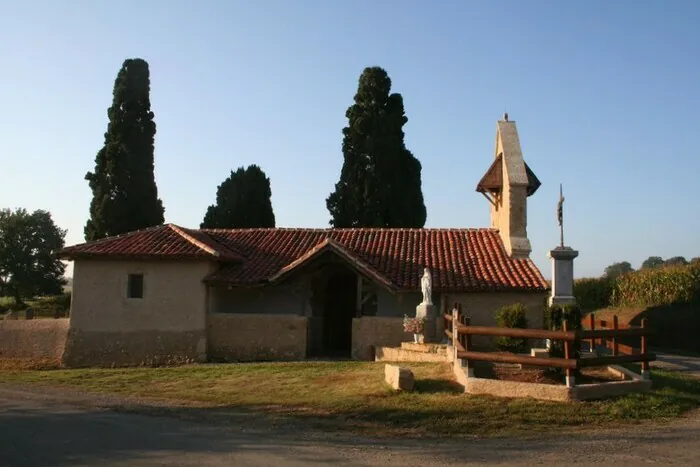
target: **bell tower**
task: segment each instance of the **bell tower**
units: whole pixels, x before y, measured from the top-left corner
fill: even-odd
[[[516,126],[514,121],[510,121],[506,112],[501,120],[497,121],[497,127],[495,147],[495,159],[476,187],[476,191],[482,193],[490,203],[491,216],[490,217],[491,227],[499,230],[501,238],[509,255],[515,258],[528,258],[532,249],[531,244],[527,236],[527,198],[536,192],[541,183],[526,163],[523,158]]]

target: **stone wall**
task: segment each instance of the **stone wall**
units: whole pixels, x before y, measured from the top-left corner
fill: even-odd
[[[70,329],[63,358],[63,364],[68,367],[112,367],[145,366],[188,363],[197,361],[202,362],[206,357],[206,338],[205,331],[184,331],[180,332],[149,330],[143,331],[133,331],[126,333],[83,331],[79,329]]]
[[[413,334],[403,332],[403,318],[375,317],[362,317],[353,319],[352,328],[352,358],[358,360],[375,360],[372,349],[378,347],[397,347],[401,345],[401,342],[413,341]]]
[[[55,359],[58,363],[63,356],[69,323],[67,319],[37,319],[35,320],[0,320],[0,358],[45,359]]]
[[[210,359],[217,361],[300,360],[306,358],[307,344],[307,318],[299,316],[263,314],[215,313],[208,315],[208,351]]]

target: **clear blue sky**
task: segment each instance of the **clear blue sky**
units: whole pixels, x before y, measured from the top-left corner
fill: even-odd
[[[428,212],[427,227],[488,227],[488,202],[473,189],[493,159],[495,123],[506,109],[518,125],[524,156],[544,184],[528,203],[532,257],[548,278],[551,268],[545,253],[559,242],[556,212],[559,182],[564,183],[566,243],[581,251],[576,263],[576,276],[598,275],[611,262],[629,260],[635,268],[649,255],[700,257],[699,173],[700,43],[700,2],[694,1],[480,1],[279,0],[275,1],[0,1],[0,206],[50,210],[59,226],[68,229],[67,244],[81,243],[91,194],[83,175],[94,167],[94,157],[103,142],[114,79],[124,59],[139,56],[151,63],[152,109],[156,120],[156,181],[166,208],[166,221],[197,228],[220,183],[235,168],[257,162],[271,178],[273,204],[279,227],[327,227],[325,200],[339,176],[345,110],[351,103],[364,66],[384,66],[404,100],[409,121],[405,128],[407,146],[423,164],[423,189]]]

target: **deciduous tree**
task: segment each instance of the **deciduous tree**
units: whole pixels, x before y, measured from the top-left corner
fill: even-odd
[[[644,269],[659,267],[664,265],[664,260],[659,256],[650,256],[642,263],[641,268]]]
[[[604,273],[604,277],[610,278],[612,279],[620,276],[627,273],[634,271],[630,263],[626,261],[615,263],[605,268]]]
[[[13,296],[18,304],[22,303],[23,299],[39,295],[48,295],[61,293],[64,282],[65,264],[54,254],[64,246],[66,231],[56,226],[49,212],[40,210],[30,213],[23,209],[11,210],[0,210],[0,282],[4,293]]]

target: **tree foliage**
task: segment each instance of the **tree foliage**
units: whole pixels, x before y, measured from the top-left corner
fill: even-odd
[[[251,165],[246,168],[240,167],[217,187],[216,204],[209,206],[200,227],[205,228],[275,228],[275,217],[271,201],[271,189],[270,180],[259,166]]]
[[[664,260],[659,256],[650,256],[642,263],[641,268],[642,269],[647,269],[652,268],[659,267],[664,265]]]
[[[62,287],[65,283],[63,277],[65,266],[54,254],[64,246],[66,231],[56,226],[49,212],[40,210],[30,213],[23,209],[11,210],[0,210],[0,287],[4,293],[13,296],[18,304],[25,298],[41,295],[57,294],[62,292]]]
[[[114,85],[112,106],[108,110],[109,122],[104,144],[96,155],[94,172],[85,174],[93,195],[90,207],[90,217],[84,229],[86,241],[95,240],[164,223],[164,206],[158,195],[154,172],[154,142],[156,127],[150,101],[150,74],[147,62],[141,59],[127,59],[119,72]]]
[[[687,265],[690,263],[682,256],[676,256],[674,257],[668,258],[664,263],[665,266],[674,266],[683,265]]]
[[[421,164],[405,146],[403,127],[407,123],[402,96],[397,93],[391,93],[391,81],[386,71],[379,67],[368,67],[362,72],[353,104],[346,111],[348,125],[343,130],[344,137],[342,146],[344,161],[339,180],[326,202],[331,217],[330,225],[337,228],[358,227],[423,227],[426,220],[426,211],[421,185]]]
[[[616,278],[624,274],[634,271],[630,263],[626,261],[615,263],[605,268],[604,273],[604,277],[611,279]]]

